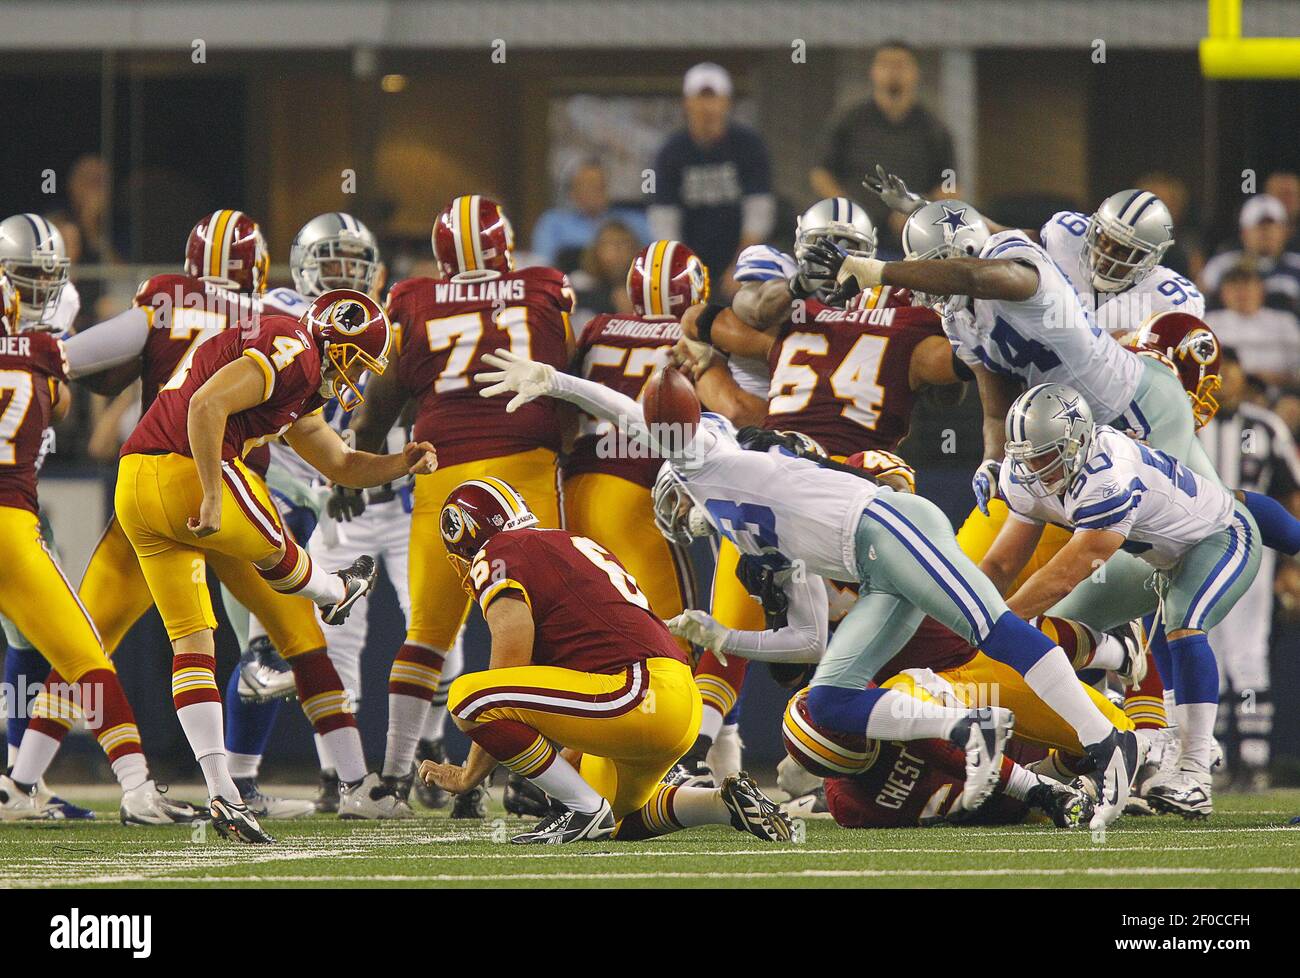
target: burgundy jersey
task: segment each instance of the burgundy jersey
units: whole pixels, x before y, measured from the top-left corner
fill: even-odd
[[[911,638],[881,669],[873,679],[879,684],[907,669],[930,669],[937,673],[963,666],[975,656],[977,649],[961,637],[933,618],[925,617]]]
[[[60,342],[53,334],[42,332],[27,332],[12,336],[0,336],[0,505],[38,512],[37,477],[45,428],[49,427],[58,382],[66,379],[66,371]]]
[[[396,284],[389,294],[388,311],[399,338],[398,381],[417,402],[413,440],[431,442],[436,447],[442,467],[545,447],[559,451],[561,435],[555,400],[541,397],[511,414],[505,413],[510,397],[482,398],[473,374],[492,368],[482,362],[482,356],[501,347],[562,370],[567,367],[573,294],[565,274],[547,267],[531,267],[488,279],[460,281],[413,278]]]
[[[946,741],[932,739],[907,742],[879,742],[879,752],[868,770],[855,776],[827,778],[824,783],[827,805],[836,823],[845,828],[887,828],[914,827],[946,815],[961,795],[965,774],[964,752]],[[1028,810],[1025,805],[999,793],[993,796],[970,821],[975,824],[1003,824],[1021,819]],[[999,778],[999,787],[1005,786],[1013,768],[1011,758],[1004,758]]]
[[[925,338],[944,335],[939,317],[931,310],[917,306],[878,305],[872,308],[836,309],[811,298],[803,305],[799,322],[787,321],[769,355],[771,382],[765,428],[797,431],[814,439],[832,456],[843,457],[867,449],[895,450],[908,431],[916,395],[910,385],[910,367],[913,350]]]
[[[600,314],[589,321],[580,336],[575,357],[576,372],[582,377],[599,383],[638,401],[645,385],[654,369],[668,361],[672,347],[682,336],[680,324],[672,319]],[[602,439],[616,435],[612,425],[583,414],[579,434],[564,466],[564,477],[592,472],[615,475],[649,488],[653,486],[662,462],[658,454],[647,449],[641,458],[627,457],[641,446],[630,443],[602,458]]]
[[[585,672],[611,673],[650,658],[670,658],[683,662],[688,661],[631,576],[616,557],[591,540],[556,529],[523,528],[500,532],[490,538],[471,563],[470,579],[483,612],[502,594],[522,595],[530,607],[535,626],[532,664],[557,666]]]
[[[178,384],[169,383],[160,392],[122,448],[121,454],[145,453],[150,454],[172,453],[190,455],[187,422],[189,402],[206,381],[223,367],[246,355],[264,371],[270,392],[265,402],[228,418],[221,455],[226,460],[239,457],[283,433],[295,421],[322,406],[325,399],[319,394],[322,385],[320,351],[306,326],[290,316],[271,314],[261,316],[255,327],[224,330],[198,346]]]

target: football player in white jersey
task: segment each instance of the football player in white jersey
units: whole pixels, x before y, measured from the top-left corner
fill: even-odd
[[[882,487],[853,470],[817,458],[742,449],[727,419],[705,413],[697,423],[663,425],[658,417],[646,418],[639,403],[611,390],[500,349],[483,360],[500,369],[475,375],[483,396],[515,391],[507,412],[543,395],[569,401],[594,416],[620,424],[629,435],[667,457],[693,502],[702,507],[713,527],[745,553],[785,559],[809,574],[861,584],[860,596],[842,621],[814,675],[808,704],[818,724],[857,735],[895,739],[950,736],[967,713],[955,709],[923,719],[892,711],[887,690],[867,688],[876,671],[894,656],[928,613],[992,657],[1016,669],[1039,697],[1072,726],[1098,770],[1099,804],[1092,826],[1106,825],[1122,812],[1138,760],[1138,743],[1130,731],[1119,732],[1083,692],[1062,649],[1008,610],[996,588],[958,549],[946,517],[929,500]],[[998,755],[1013,722],[1008,711],[993,709],[990,728],[968,736],[967,751]],[[674,386],[673,396],[685,398],[690,387],[674,369],[658,371],[650,383]]]
[[[1006,588],[1031,555],[1046,524],[1071,529],[1070,542],[1008,598],[1009,608],[1025,618],[1048,612],[1109,626],[1126,622],[1158,609],[1158,619],[1171,655],[1181,751],[1178,771],[1148,789],[1146,799],[1158,809],[1200,819],[1212,812],[1210,773],[1219,684],[1216,661],[1206,634],[1248,589],[1260,566],[1260,532],[1248,509],[1218,482],[1202,478],[1174,457],[1150,447],[1109,426],[1094,424],[1086,398],[1066,385],[1051,383],[1035,386],[1016,400],[1006,420],[1006,455],[1000,474],[1001,490],[1013,513],[980,566],[996,584]],[[1142,569],[1134,574],[1132,562],[1106,563],[1123,548],[1141,557]]]
[[[1174,243],[1174,221],[1167,207],[1156,195],[1144,190],[1127,189],[1108,196],[1091,215],[1070,211],[1057,212],[1037,230],[1024,229],[1025,236],[1040,243],[1066,274],[1100,327],[1115,334],[1133,330],[1155,313],[1173,310],[1203,317],[1205,301],[1194,283],[1159,262]],[[903,180],[879,167],[862,182],[890,208],[906,216],[930,202],[909,190]],[[986,218],[991,233],[1008,230]]]

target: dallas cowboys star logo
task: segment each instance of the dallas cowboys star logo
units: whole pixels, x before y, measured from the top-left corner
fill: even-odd
[[[945,226],[945,234],[950,238],[961,228],[971,226],[965,218],[967,207],[954,208],[942,203],[943,216],[933,222],[933,226]]]
[[[1083,423],[1085,419],[1079,408],[1079,398],[1077,397],[1072,400],[1068,400],[1062,399],[1062,408],[1053,417],[1054,420],[1058,419],[1070,421],[1072,427],[1075,422]]]

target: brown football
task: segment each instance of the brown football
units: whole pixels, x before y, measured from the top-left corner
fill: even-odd
[[[643,409],[646,421],[652,425],[659,424],[678,425],[691,429],[700,422],[701,412],[698,398],[692,384],[676,366],[669,364],[656,370],[646,384],[642,394]]]

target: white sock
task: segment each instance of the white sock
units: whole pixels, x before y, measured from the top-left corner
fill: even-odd
[[[1114,636],[1104,633],[1098,633],[1095,637],[1097,642],[1088,662],[1087,668],[1103,669],[1112,671],[1120,669],[1124,666],[1125,648],[1122,642]]]
[[[250,613],[249,618],[247,641],[250,643],[256,639],[267,636],[267,631],[265,627],[256,616]]]
[[[1012,770],[1004,788],[1004,793],[1014,800],[1025,801],[1029,791],[1043,780],[1033,773],[1020,765],[1013,762]]]
[[[1163,691],[1166,719],[1166,725],[1168,730],[1176,731],[1178,726],[1176,696],[1175,692],[1172,688],[1168,688]],[[1154,669],[1154,662],[1152,666]]]
[[[1175,706],[1175,714],[1178,718],[1181,750],[1180,768],[1187,766],[1189,762],[1201,772],[1208,772],[1213,752],[1213,735],[1217,712],[1217,703],[1193,703]]]
[[[585,814],[595,813],[604,802],[603,798],[583,780],[577,770],[562,757],[557,754],[550,766],[539,775],[529,780],[547,794],[571,810]]]
[[[429,710],[428,701],[422,698],[395,693],[389,693],[389,715],[383,775],[389,777],[400,777],[408,774],[413,763],[417,743]]]
[[[139,787],[149,780],[147,763],[143,754],[139,752],[133,752],[119,758],[111,763],[112,769],[123,791],[130,791]]]
[[[323,570],[313,561],[307,583],[297,592],[318,605],[332,605],[342,600],[345,592],[343,581],[337,574]]]
[[[925,700],[894,689],[887,689],[869,713],[865,734],[871,739],[908,741],[922,739],[947,739],[958,721],[970,715],[970,709],[947,707],[930,700]]]
[[[224,745],[222,703],[213,701],[203,701],[182,707],[175,712],[196,759],[202,768],[210,796],[223,798],[232,802],[241,797],[229,773]]]
[[[367,773],[359,730],[354,726],[346,726],[330,731],[322,736],[328,755],[333,761],[333,770],[337,772],[340,782],[351,783],[364,779]]]
[[[319,761],[321,772],[331,771],[335,770],[328,748],[323,737],[318,734],[314,734],[314,741]]]
[[[11,744],[7,744],[7,768],[12,769],[12,768],[16,762],[19,750],[18,749],[18,745],[10,743]]]
[[[260,767],[261,755],[228,752],[227,766],[232,778],[256,778]]]
[[[723,724],[724,716],[714,707],[705,704],[703,709],[699,735],[706,737],[711,741],[716,740]]]
[[[1025,681],[1039,698],[1075,730],[1081,743],[1086,746],[1104,740],[1114,728],[1085,692],[1063,650],[1058,646],[1038,660],[1024,675]]]
[[[679,787],[672,796],[672,818],[683,827],[689,827],[716,824],[730,824],[730,812],[721,798],[721,790],[697,787]]]
[[[35,784],[43,777],[59,748],[60,741],[38,731],[29,729],[25,732],[10,773],[12,779],[22,784]]]

